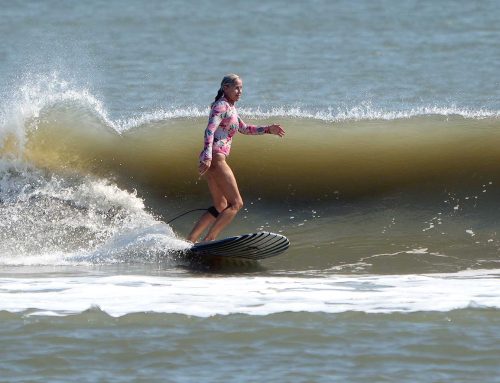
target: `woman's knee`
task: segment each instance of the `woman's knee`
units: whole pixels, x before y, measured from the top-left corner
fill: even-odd
[[[215,209],[220,213],[225,210],[228,206],[227,202],[225,201],[223,202],[219,202],[214,204]]]
[[[234,199],[236,200],[231,201],[230,205],[229,205],[231,209],[233,209],[237,211],[241,210],[243,207],[244,206],[243,201],[241,198]]]

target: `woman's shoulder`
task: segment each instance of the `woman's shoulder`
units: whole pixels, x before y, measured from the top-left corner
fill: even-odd
[[[212,111],[223,112],[227,111],[230,107],[230,104],[224,97],[214,102],[211,107]]]

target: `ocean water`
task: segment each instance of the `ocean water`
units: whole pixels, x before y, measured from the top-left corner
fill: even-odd
[[[188,2],[174,1],[67,2],[53,1],[3,2],[0,14],[0,279],[0,382],[224,382],[500,382],[500,237],[500,86],[499,67],[500,9],[497,2],[345,1]],[[237,108],[246,122],[265,125],[279,122],[286,130],[286,137],[236,135],[229,159],[246,204],[224,236],[264,230],[285,234],[293,244],[285,254],[257,263],[228,262],[194,266],[181,254],[190,246],[184,239],[199,213],[165,223],[183,212],[211,205],[205,181],[196,174],[209,108],[224,74],[232,72],[242,75],[245,92]]]

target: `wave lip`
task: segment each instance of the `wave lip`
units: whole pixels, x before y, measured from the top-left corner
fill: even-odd
[[[278,107],[265,110],[258,108],[244,108],[238,109],[242,114],[253,118],[287,117],[311,119],[333,122],[371,120],[388,120],[407,119],[415,117],[430,116],[458,116],[471,119],[496,118],[500,117],[500,111],[496,111],[482,108],[478,109],[459,107],[455,105],[445,106],[433,105],[435,106],[423,106],[393,111],[375,107],[369,102],[364,102],[360,104],[352,107],[339,107],[335,108],[331,107],[323,110],[310,110],[305,108],[289,106]]]
[[[92,307],[98,307],[110,315],[119,316],[137,312],[175,313],[203,317],[241,313],[251,315],[265,315],[282,312],[314,312],[337,313],[352,311],[371,313],[383,313],[429,311],[446,311],[469,308],[487,308],[500,309],[500,294],[497,290],[499,270],[475,270],[452,274],[418,275],[361,276],[297,277],[240,277],[218,278],[135,276],[122,275],[99,277],[23,278],[1,278],[0,283],[0,309],[18,313],[33,308],[32,315],[66,315],[82,312]]]
[[[330,108],[319,110],[314,110],[306,108],[291,106],[284,106],[265,109],[258,107],[246,107],[238,108],[240,114],[246,118],[257,119],[283,118],[306,119],[335,123],[344,122],[372,121],[376,120],[387,121],[407,119],[429,116],[458,117],[470,119],[500,118],[500,111],[485,109],[475,109],[452,106],[428,106],[416,107],[405,110],[386,110],[374,107],[369,103],[363,103],[357,106],[349,107]],[[108,121],[109,125],[118,132],[122,133],[135,128],[159,122],[182,118],[203,118],[208,116],[210,108],[206,107],[188,106],[190,107],[176,107],[159,109],[126,119],[119,119],[115,121]]]

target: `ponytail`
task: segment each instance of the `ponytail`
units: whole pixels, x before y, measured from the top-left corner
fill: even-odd
[[[224,94],[222,87],[221,87],[218,92],[216,96],[214,101],[212,102],[211,106],[212,108],[214,104],[220,99],[221,99]]]

